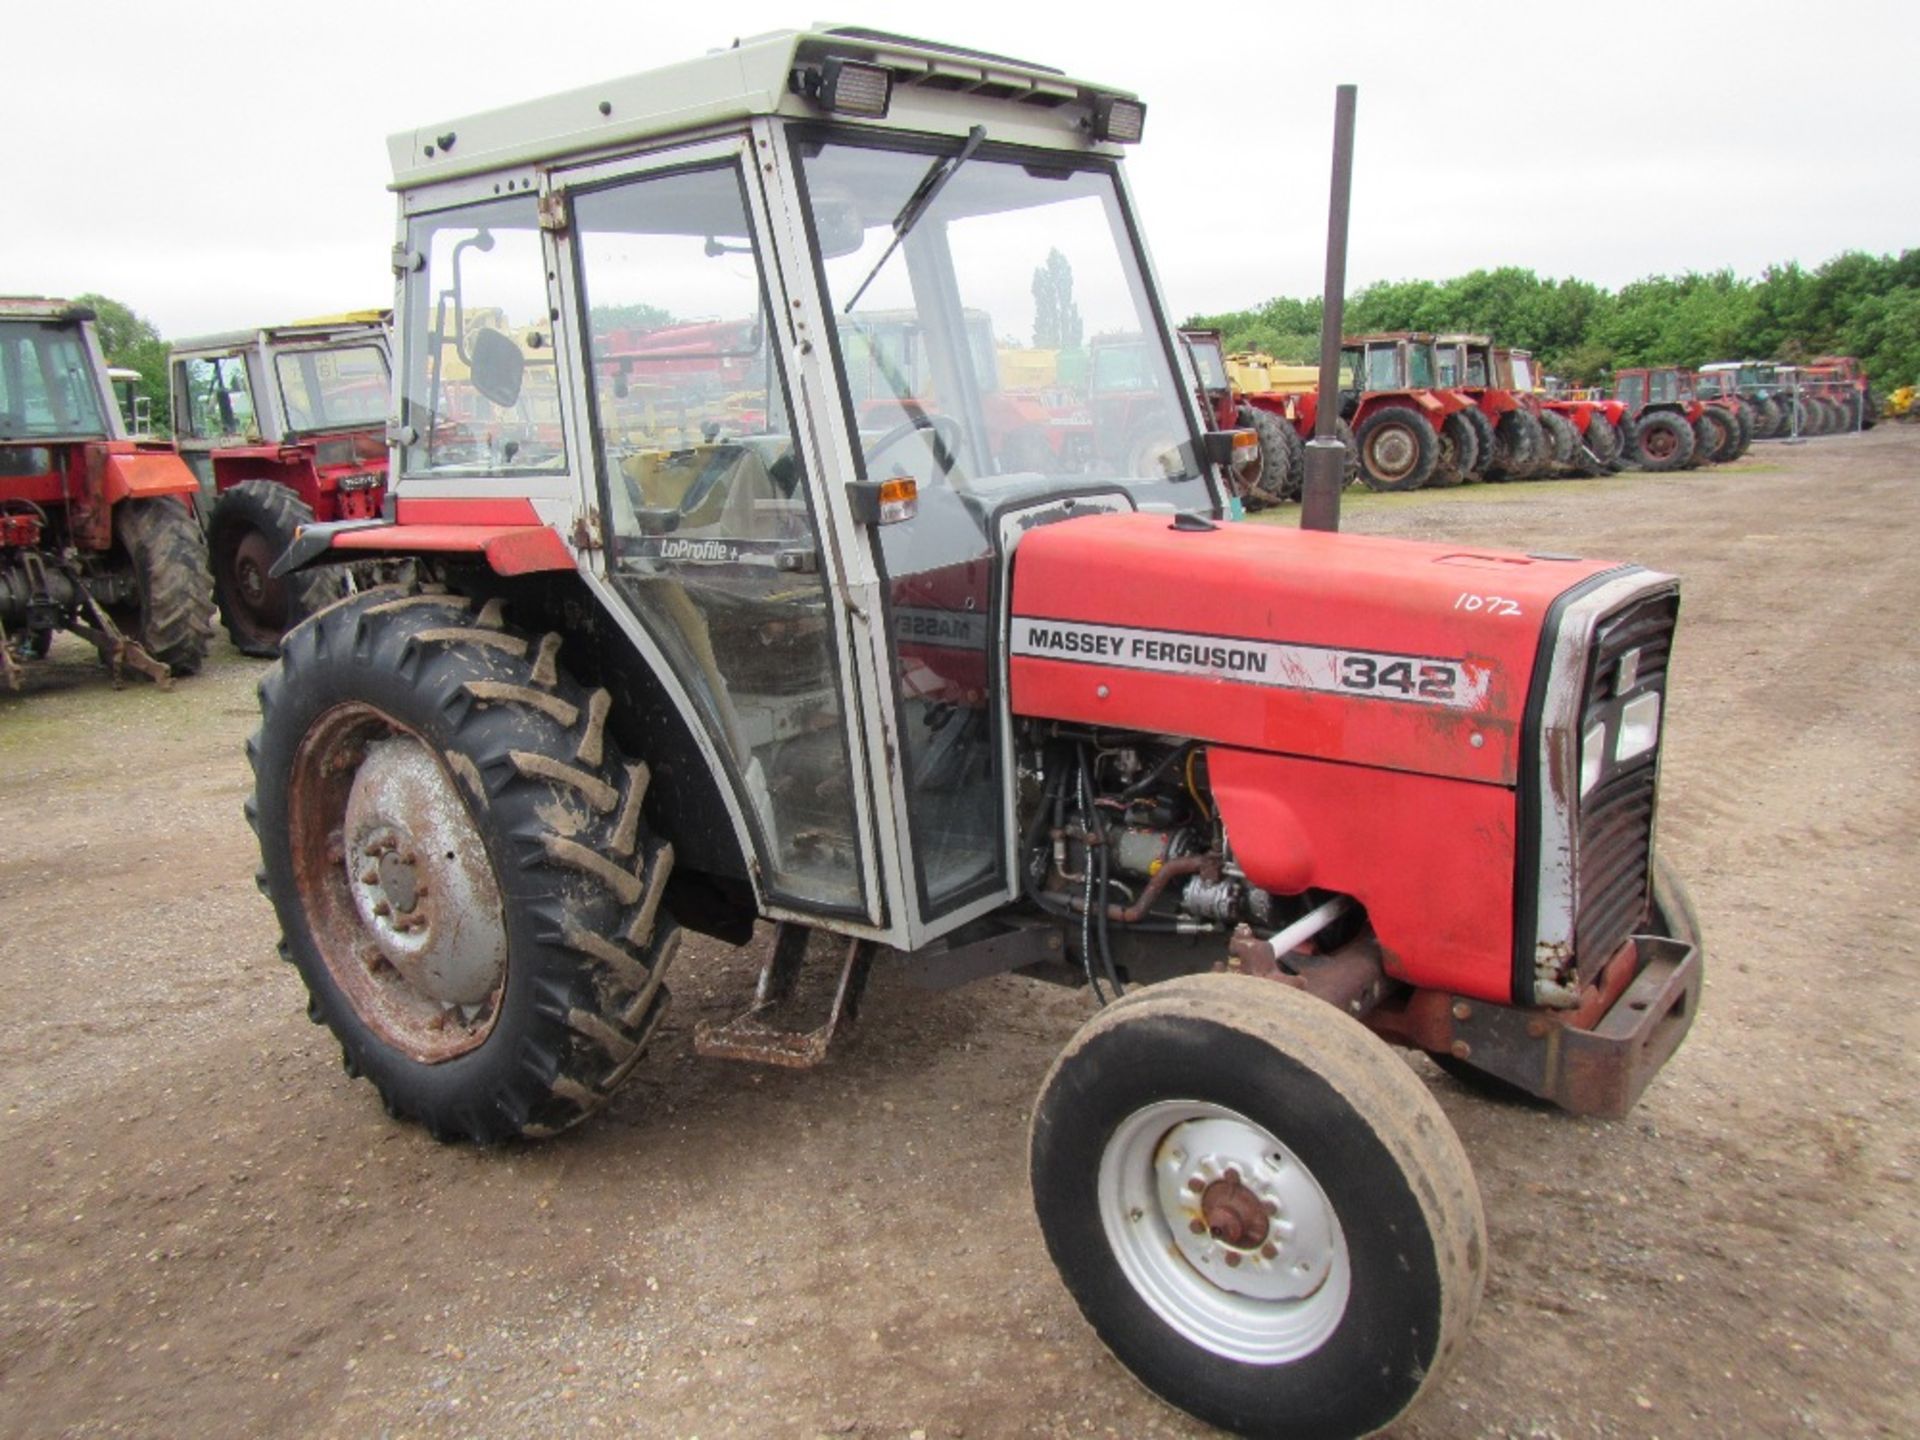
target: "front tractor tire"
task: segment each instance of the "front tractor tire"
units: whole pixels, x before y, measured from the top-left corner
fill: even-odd
[[[488,1142],[561,1131],[600,1107],[638,1061],[668,999],[661,982],[680,935],[659,906],[673,851],[650,837],[640,817],[649,771],[619,754],[606,732],[609,692],[583,690],[559,665],[560,636],[526,634],[505,625],[498,601],[477,610],[459,596],[406,594],[389,588],[351,597],[293,631],[260,685],[262,724],[249,748],[256,788],[247,811],[261,842],[262,881],[283,929],[282,949],[310,991],[309,1015],[339,1038],[347,1071],[371,1079],[392,1115],[421,1123],[437,1138]]]
[[[112,615],[117,625],[131,631],[141,646],[176,677],[198,673],[211,646],[213,606],[206,545],[196,520],[181,500],[172,497],[122,501],[113,512],[113,527],[133,571],[138,603]]]
[[[1255,977],[1205,974],[1165,982],[1104,1009],[1081,1029],[1047,1075],[1030,1134],[1032,1191],[1046,1247],[1080,1309],[1116,1358],[1166,1401],[1236,1434],[1303,1439],[1367,1435],[1391,1423],[1419,1400],[1458,1348],[1481,1298],[1488,1247],[1480,1199],[1464,1152],[1436,1102],[1412,1071],[1353,1019],[1302,992]]]
[[[1360,456],[1361,476],[1368,489],[1393,493],[1417,490],[1427,483],[1439,458],[1439,442],[1435,430],[1423,415],[1403,405],[1386,405],[1361,420],[1355,431]]]

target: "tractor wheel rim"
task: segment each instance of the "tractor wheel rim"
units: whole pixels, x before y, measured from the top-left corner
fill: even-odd
[[[1375,433],[1370,439],[1369,457],[1374,474],[1382,478],[1396,479],[1411,471],[1418,458],[1418,449],[1409,433],[1400,426],[1389,426]]]
[[[1190,1342],[1224,1358],[1260,1366],[1290,1363],[1316,1351],[1337,1328],[1351,1292],[1351,1261],[1337,1214],[1315,1177],[1287,1145],[1245,1115],[1211,1102],[1175,1099],[1148,1105],[1122,1120],[1104,1148],[1097,1183],[1099,1216],[1116,1260],[1134,1290],[1162,1320]]]
[[[497,1018],[507,973],[507,942],[501,894],[483,843],[450,774],[426,743],[371,707],[350,704],[321,716],[298,748],[290,777],[289,816],[296,886],[318,954],[335,986],[365,1024],[387,1043],[421,1063],[434,1064],[465,1053],[487,1039]]]
[[[1666,459],[1677,450],[1678,443],[1676,437],[1664,427],[1657,427],[1649,431],[1643,443],[1644,447],[1650,456],[1657,459]]]

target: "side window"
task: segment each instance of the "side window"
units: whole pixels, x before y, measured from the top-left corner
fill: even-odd
[[[614,580],[695,698],[757,824],[773,889],[813,902],[855,908],[862,893],[843,708],[827,592],[818,571],[814,525],[767,309],[763,276],[736,166],[648,175],[578,194],[573,208],[594,415],[594,443],[610,521],[609,560]]]
[[[534,195],[415,217],[409,224],[408,248],[425,262],[410,275],[406,296],[403,424],[413,435],[404,452],[407,472],[452,475],[565,471],[567,462],[543,257]]]

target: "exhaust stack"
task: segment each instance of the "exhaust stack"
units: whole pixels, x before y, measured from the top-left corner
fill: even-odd
[[[1320,360],[1319,397],[1314,437],[1305,448],[1301,528],[1331,531],[1339,529],[1340,493],[1344,482],[1345,452],[1335,430],[1339,407],[1338,367],[1343,330],[1343,308],[1357,87],[1350,84],[1337,86]]]

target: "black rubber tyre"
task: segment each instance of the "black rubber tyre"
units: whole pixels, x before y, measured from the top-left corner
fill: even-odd
[[[122,501],[113,511],[113,528],[131,564],[137,588],[138,606],[114,611],[114,620],[177,677],[199,672],[211,645],[213,604],[205,539],[194,516],[180,499],[171,497]]]
[[[1873,429],[1878,422],[1881,411],[1881,403],[1878,396],[1870,388],[1861,394],[1861,414],[1860,427],[1863,431]]]
[[[1336,437],[1340,439],[1346,451],[1345,465],[1343,472],[1344,484],[1350,486],[1361,482],[1362,478],[1358,440],[1352,424],[1344,417],[1336,419],[1334,429]]]
[[[1507,482],[1523,479],[1531,473],[1546,444],[1544,431],[1530,413],[1520,408],[1502,414],[1495,427],[1497,446],[1494,460],[1486,475],[1489,480]]]
[[[1675,870],[1656,854],[1651,874],[1651,904],[1648,933],[1685,941],[1700,952],[1703,969],[1706,961],[1704,934],[1689,892]],[[1475,1068],[1472,1064],[1446,1053],[1433,1053],[1428,1056],[1437,1067],[1468,1090],[1484,1099],[1535,1109],[1552,1109],[1553,1105],[1504,1079]]]
[[[1612,473],[1619,459],[1622,441],[1620,435],[1603,412],[1596,408],[1589,412],[1587,429],[1579,435],[1574,457],[1575,466],[1584,476],[1597,477]]]
[[[1485,479],[1495,460],[1498,446],[1494,425],[1484,412],[1477,407],[1463,413],[1475,430],[1477,443],[1475,463],[1469,472],[1468,479],[1473,482]]]
[[[1633,454],[1640,469],[1661,472],[1679,470],[1691,460],[1695,445],[1694,429],[1684,416],[1671,411],[1649,411],[1633,424]]]
[[[1732,417],[1718,407],[1708,405],[1695,425],[1697,439],[1696,456],[1701,463],[1721,464],[1731,460],[1738,443],[1737,425]]]
[[[1435,430],[1423,415],[1405,405],[1387,405],[1373,411],[1362,420],[1355,432],[1360,455],[1361,478],[1370,490],[1398,493],[1416,490],[1427,484],[1439,457],[1439,443]]]
[[[1709,406],[1692,422],[1695,438],[1695,448],[1686,468],[1699,468],[1704,465],[1718,462],[1718,455],[1730,446],[1732,439],[1731,427],[1715,409]]]
[[[1749,451],[1754,438],[1754,413],[1752,407],[1744,401],[1735,401],[1721,406],[1722,411],[1731,419],[1736,428],[1736,441],[1730,459],[1739,459]]]
[[[1301,442],[1291,423],[1280,417],[1252,406],[1244,405],[1237,410],[1236,419],[1241,428],[1251,429],[1258,435],[1262,469],[1255,487],[1259,506],[1271,505],[1299,496],[1293,477],[1303,463],[1300,456]],[[1254,503],[1256,495],[1249,495],[1246,500]]]
[[[1478,435],[1465,412],[1457,412],[1446,417],[1438,434],[1438,454],[1428,484],[1436,489],[1461,485],[1478,464]]]
[[[1782,426],[1782,412],[1779,403],[1771,397],[1764,396],[1750,400],[1754,413],[1754,434],[1756,439],[1767,440],[1777,438],[1784,433]]]
[[[1538,417],[1551,443],[1552,467],[1556,469],[1569,469],[1573,467],[1574,459],[1580,443],[1579,435],[1571,421],[1557,411],[1546,410]]]
[[[262,724],[248,747],[256,788],[246,811],[262,846],[261,887],[273,902],[283,934],[281,955],[296,966],[310,993],[309,1015],[338,1036],[348,1072],[371,1079],[392,1115],[421,1122],[436,1138],[485,1142],[559,1132],[599,1107],[635,1065],[669,998],[661,980],[679,944],[679,930],[659,908],[674,852],[648,835],[641,814],[649,770],[623,758],[606,734],[608,692],[583,690],[559,665],[560,636],[530,637],[504,625],[497,600],[477,611],[461,597],[382,590],[352,595],[288,633],[280,659],[260,681]],[[393,756],[413,766],[414,786],[364,798],[362,791]],[[448,1000],[448,974],[485,986]],[[428,960],[409,960],[402,943],[423,946]],[[395,968],[394,955],[426,978]]]
[[[1030,1130],[1031,1181],[1036,1211],[1049,1253],[1080,1310],[1116,1358],[1162,1399],[1214,1425],[1245,1435],[1317,1440],[1371,1434],[1412,1408],[1457,1351],[1481,1299],[1487,1244],[1480,1199],[1464,1151],[1432,1096],[1410,1069],[1358,1023],[1301,992],[1250,977],[1206,974],[1149,986],[1097,1013],[1068,1044],[1043,1083]],[[1219,1158],[1240,1160],[1233,1140],[1244,1129],[1257,1142],[1247,1188],[1289,1173],[1308,1206],[1293,1207],[1280,1278],[1313,1228],[1302,1208],[1331,1213],[1338,1221],[1336,1256],[1316,1289],[1297,1298],[1257,1298],[1230,1286],[1269,1283],[1265,1250],[1242,1247],[1214,1281],[1180,1247],[1225,1256],[1237,1247],[1196,1217],[1210,1201],[1196,1197],[1171,1218],[1153,1197],[1130,1209],[1126,1199],[1169,1163],[1209,1174]],[[1245,1336],[1285,1319],[1304,1327],[1281,1352],[1251,1362],[1204,1334],[1182,1300],[1189,1295],[1231,1306]],[[1226,1116],[1205,1157],[1182,1155],[1183,1111]]]
[[[250,656],[269,658],[277,654],[283,633],[343,594],[345,569],[339,566],[312,567],[275,580],[267,572],[292,543],[298,526],[314,522],[314,513],[290,488],[267,480],[240,481],[218,496],[207,529],[220,619],[236,648]]]

